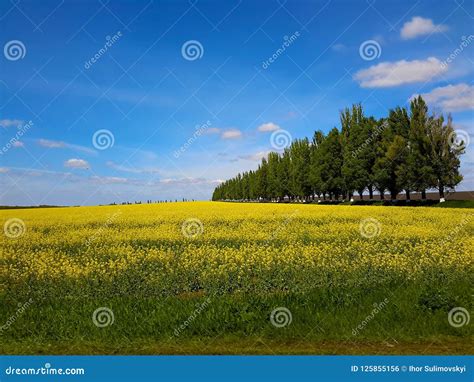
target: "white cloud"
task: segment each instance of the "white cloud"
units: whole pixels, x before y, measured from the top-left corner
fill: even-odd
[[[7,127],[11,127],[13,126],[18,128],[22,126],[23,125],[23,121],[22,120],[14,119],[3,119],[1,120],[0,121],[0,126],[7,128]]]
[[[354,79],[359,82],[360,86],[364,88],[377,88],[392,87],[412,83],[429,81],[447,71],[447,67],[442,65],[441,61],[434,57],[430,57],[425,60],[418,60],[408,61],[404,60],[393,62],[384,62],[359,71],[354,75]]]
[[[218,134],[220,133],[220,129],[215,127],[213,127],[205,129],[204,133],[207,134]]]
[[[20,147],[24,147],[24,143],[20,141],[14,141],[12,144],[12,146],[17,148]]]
[[[409,21],[404,24],[401,30],[400,34],[403,39],[411,39],[415,38],[419,36],[426,35],[434,33],[438,33],[446,31],[449,28],[445,25],[440,24],[436,26],[431,19],[415,16]]]
[[[9,172],[9,169],[5,167],[0,167],[0,173],[5,173]]]
[[[98,153],[94,150],[90,148],[84,146],[72,144],[61,141],[57,141],[45,139],[40,139],[39,138],[38,143],[40,146],[52,149],[57,149],[55,148],[64,149],[70,149],[74,151],[83,152],[89,154],[96,154]]]
[[[278,125],[271,122],[260,125],[258,128],[258,131],[263,132],[268,132],[275,131],[280,129],[282,128]]]
[[[241,159],[252,161],[260,161],[265,157],[267,157],[270,152],[271,151],[261,151],[254,154],[250,154],[244,155],[239,156],[240,160]]]
[[[236,129],[229,129],[222,132],[221,137],[223,139],[236,139],[241,138],[242,134],[242,133],[240,130]]]
[[[450,85],[433,89],[431,92],[422,94],[421,95],[428,105],[439,106],[445,111],[453,111],[470,110],[474,109],[474,87],[464,83],[454,85]],[[416,97],[415,95],[410,98]]]
[[[88,162],[82,159],[77,159],[73,158],[68,160],[64,163],[64,165],[65,167],[81,169],[89,169],[89,167],[90,167]]]
[[[38,143],[41,146],[49,148],[65,148],[66,146],[65,142],[59,141],[55,141],[43,139],[39,139]]]

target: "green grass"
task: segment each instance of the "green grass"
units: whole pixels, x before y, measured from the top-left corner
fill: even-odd
[[[447,201],[443,203],[439,203],[432,206],[434,207],[445,208],[474,208],[474,200],[453,200],[451,201]]]
[[[473,350],[473,337],[472,325],[455,328],[448,324],[448,311],[455,306],[469,307],[472,302],[468,297],[472,291],[467,281],[448,288],[435,289],[431,286],[412,285],[370,290],[361,289],[352,293],[342,290],[316,290],[303,294],[278,294],[266,295],[240,294],[207,296],[199,293],[163,298],[116,297],[108,299],[96,298],[80,299],[66,298],[50,300],[38,296],[28,308],[14,320],[10,327],[2,331],[1,354],[470,354]],[[108,307],[114,312],[114,323],[101,329],[93,324],[92,313],[99,307]],[[270,321],[270,314],[276,307],[284,307],[290,310],[292,317],[291,324],[277,329]],[[6,303],[1,308],[2,323],[16,314],[18,304],[5,296]],[[374,305],[385,300],[389,302],[374,314]],[[360,324],[362,328],[353,333]]]

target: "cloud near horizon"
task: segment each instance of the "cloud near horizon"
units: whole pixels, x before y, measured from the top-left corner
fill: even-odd
[[[445,111],[449,112],[453,111],[474,110],[474,86],[463,83],[455,85],[449,85],[441,87],[438,87],[427,93],[420,94],[427,103],[433,105],[438,106]],[[418,95],[416,94],[409,99],[412,99]]]

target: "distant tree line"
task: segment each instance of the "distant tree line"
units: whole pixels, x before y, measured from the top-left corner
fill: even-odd
[[[383,200],[386,191],[394,201],[399,193],[404,192],[408,201],[412,192],[420,192],[422,199],[426,199],[426,189],[438,189],[440,198],[444,198],[445,190],[454,188],[462,179],[459,169],[460,165],[460,155],[464,153],[464,146],[457,142],[451,116],[446,119],[442,115],[428,114],[428,108],[423,98],[419,96],[411,101],[410,110],[400,107],[390,110],[388,117],[380,119],[364,115],[362,106],[358,104],[344,110],[340,114],[341,130],[334,128],[325,135],[322,131],[316,131],[311,141],[307,138],[294,140],[282,153],[272,152],[262,159],[257,170],[245,172],[220,184],[215,188],[212,200],[264,200],[268,201],[297,200],[311,201],[316,198],[325,200],[350,199],[356,191],[363,199],[364,191],[372,200],[375,190]]]

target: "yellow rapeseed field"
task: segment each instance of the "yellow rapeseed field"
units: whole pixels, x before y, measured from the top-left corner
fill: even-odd
[[[306,291],[316,288],[337,287],[377,286],[421,280],[427,281],[433,275],[445,274],[447,278],[464,278],[472,276],[473,214],[470,210],[430,208],[390,208],[363,206],[331,206],[288,204],[247,204],[207,202],[13,210],[0,211],[5,233],[1,236],[2,284],[3,291],[26,295],[37,294],[44,296],[86,295],[171,295],[199,291],[237,292]]]

